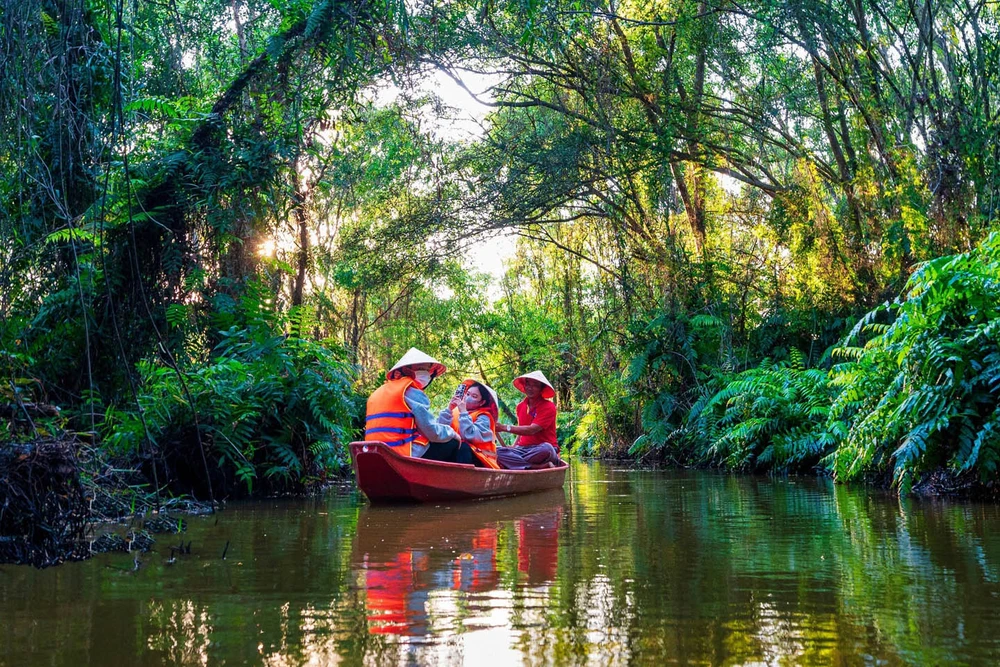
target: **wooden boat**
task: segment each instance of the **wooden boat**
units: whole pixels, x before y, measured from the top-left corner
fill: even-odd
[[[351,442],[350,448],[358,486],[371,501],[415,501],[420,502],[471,499],[504,496],[561,488],[568,468],[565,463],[555,468],[521,471],[480,468],[471,465],[424,460],[400,455],[389,446],[380,442]]]

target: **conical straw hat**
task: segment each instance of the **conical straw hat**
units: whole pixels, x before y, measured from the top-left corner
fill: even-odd
[[[446,371],[446,367],[435,359],[423,352],[415,348],[411,348],[403,356],[386,374],[386,378],[389,380],[397,379],[402,376],[401,369],[418,364],[431,364],[430,372],[433,378],[441,375]]]
[[[555,397],[555,391],[552,385],[545,376],[542,371],[538,370],[523,375],[516,378],[512,381],[513,386],[524,394],[523,381],[527,379],[536,380],[544,385],[541,394],[542,398],[550,399]]]

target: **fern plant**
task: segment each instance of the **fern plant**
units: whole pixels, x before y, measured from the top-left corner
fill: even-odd
[[[688,396],[699,387],[713,386],[701,384],[713,380],[705,373],[706,361],[717,353],[722,322],[710,314],[691,315],[675,308],[666,307],[650,311],[649,320],[632,326],[629,343],[624,350],[630,356],[630,362],[625,370],[623,380],[632,400],[638,398],[642,403],[641,421],[643,432],[632,444],[629,453],[635,454],[648,449],[669,450],[674,457],[689,458],[690,452],[678,450],[686,449],[690,442],[684,438],[683,419],[690,405]]]
[[[956,474],[976,469],[984,479],[995,474],[1000,456],[1000,271],[1000,235],[993,233],[973,251],[937,259],[921,265],[909,280],[903,296],[894,303],[878,307],[860,321],[836,353],[845,361],[833,368],[831,383],[841,391],[831,410],[829,430],[844,441],[831,460],[837,479],[848,480],[869,473],[892,472],[893,482],[904,492],[922,471],[947,464]]]
[[[169,459],[172,452],[182,451],[191,457],[196,428],[223,480],[238,479],[249,493],[261,479],[269,491],[295,487],[347,465],[346,443],[350,438],[350,430],[358,404],[352,389],[353,372],[340,351],[305,339],[273,333],[268,326],[253,325],[221,332],[222,340],[211,362],[185,369],[186,392],[174,369],[148,361],[139,366],[143,389],[139,402],[144,421],[138,411],[114,416],[108,423],[107,442],[121,454],[138,453],[146,425],[159,453]],[[188,405],[188,392],[194,405]]]
[[[760,366],[738,373],[717,393],[705,393],[689,412],[684,429],[690,436],[696,435],[709,445],[704,455],[707,460],[738,469],[805,469],[815,466],[836,444],[825,427],[833,394],[826,370],[805,367],[804,356],[797,349],[791,349],[789,360],[775,364],[766,359]]]

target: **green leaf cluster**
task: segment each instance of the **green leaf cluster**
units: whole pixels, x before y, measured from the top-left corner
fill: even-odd
[[[210,362],[176,370],[168,364],[148,361],[140,363],[141,390],[136,411],[112,413],[105,423],[105,440],[116,454],[138,454],[147,432],[157,457],[169,458],[179,452],[196,457],[196,429],[208,453],[210,465],[218,466],[229,492],[231,480],[238,480],[247,493],[263,481],[266,491],[296,489],[345,467],[349,461],[346,447],[359,406],[352,388],[354,373],[342,350],[295,336],[278,334],[266,326],[233,327],[221,333],[223,339]]]
[[[974,250],[923,263],[910,278],[902,299],[878,308],[859,321],[837,354],[846,361],[834,367],[830,381],[840,392],[830,411],[830,429],[841,441],[831,463],[838,479],[849,480],[871,471],[891,471],[894,483],[906,490],[918,474],[933,467],[946,466],[957,473],[976,470],[984,478],[995,475],[1000,457],[1000,314],[1000,234],[993,233]]]
[[[766,359],[760,366],[738,373],[717,393],[704,395],[692,408],[686,418],[683,430],[688,437],[696,435],[709,445],[703,455],[707,460],[736,469],[769,470],[806,470],[817,465],[823,456],[831,452],[836,443],[825,428],[834,393],[825,370],[804,367],[804,355],[793,349],[788,361],[773,363]]]
[[[747,470],[804,470],[819,466],[832,472],[839,481],[888,477],[896,488],[905,493],[922,474],[945,466],[956,474],[976,472],[984,481],[995,477],[1000,455],[1000,233],[993,233],[973,250],[923,263],[912,275],[901,298],[875,308],[858,321],[831,357],[838,362],[828,370],[807,367],[803,353],[792,348],[788,360],[776,363],[766,360],[758,366],[729,376],[717,372],[702,388],[679,425],[666,405],[675,406],[677,393],[663,392],[648,399],[644,413],[647,432],[634,449],[654,446],[684,452],[685,459]],[[651,355],[658,342],[681,355],[684,341],[661,335],[636,354],[630,367],[630,381],[640,381],[657,371],[661,354]],[[688,347],[687,358],[696,359]]]

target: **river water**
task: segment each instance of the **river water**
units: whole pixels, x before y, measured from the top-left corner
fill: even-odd
[[[563,491],[490,501],[419,506],[371,507],[357,494],[233,504],[215,517],[193,517],[183,538],[192,552],[169,559],[177,537],[160,536],[154,551],[138,556],[114,554],[40,571],[24,567],[0,566],[0,665],[140,664],[321,665],[553,664],[558,665],[659,664],[984,664],[1000,662],[1000,509],[993,505],[902,500],[809,478],[771,479],[716,474],[626,470],[600,463],[575,462]]]

